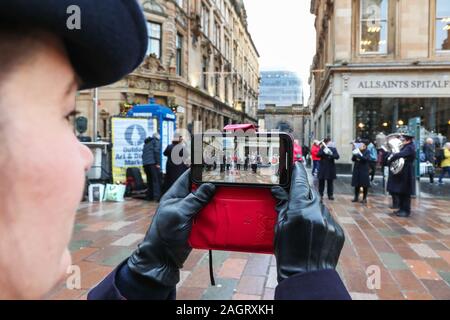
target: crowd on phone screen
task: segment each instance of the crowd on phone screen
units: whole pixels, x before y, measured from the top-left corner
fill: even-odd
[[[227,155],[223,155],[222,161],[218,161],[214,160],[212,164],[204,164],[204,171],[215,171],[217,170],[221,173],[230,173],[247,172],[258,173],[261,167],[277,167],[280,158],[278,154],[274,154],[271,156],[265,156],[261,155],[256,152],[252,152],[252,153],[248,155],[240,156],[236,153],[232,153]]]

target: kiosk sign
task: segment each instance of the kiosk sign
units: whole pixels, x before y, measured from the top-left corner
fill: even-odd
[[[154,119],[136,118],[112,118],[112,141],[113,145],[112,152],[112,170],[114,183],[122,183],[126,181],[126,169],[132,167],[142,168],[142,155],[144,144],[146,138],[153,135],[154,129]]]

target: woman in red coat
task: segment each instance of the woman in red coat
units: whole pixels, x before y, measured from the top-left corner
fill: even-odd
[[[319,141],[315,140],[312,147],[311,148],[311,156],[313,163],[312,175],[314,176],[318,171],[319,170],[320,160],[321,159],[318,155],[318,154],[320,150]]]

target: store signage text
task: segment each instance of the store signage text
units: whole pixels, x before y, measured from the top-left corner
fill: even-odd
[[[450,88],[450,80],[435,80],[437,81],[429,80],[401,80],[373,81],[360,81],[357,89],[439,89]]]

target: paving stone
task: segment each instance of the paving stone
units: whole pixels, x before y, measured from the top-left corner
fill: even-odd
[[[265,278],[260,276],[243,276],[240,280],[237,288],[237,292],[240,293],[252,295],[262,295],[265,282]]]
[[[442,281],[423,280],[424,285],[425,285],[431,294],[435,299],[442,300],[449,300],[450,294],[450,287],[447,282],[443,281]]]
[[[77,240],[75,241],[71,241],[69,245],[69,250],[72,252],[74,252],[83,248],[88,247],[92,244],[92,241],[90,240]]]
[[[267,255],[254,255],[250,259],[249,258],[244,270],[244,275],[261,276],[266,276],[268,272],[268,270],[270,263],[271,256]]]
[[[426,280],[434,280],[436,281],[441,280],[440,276],[436,273],[430,265],[423,261],[415,260],[406,260],[405,262],[407,263],[410,268],[410,269],[419,279]]]
[[[267,277],[266,287],[274,289],[278,285],[277,276],[277,270],[276,266],[271,266],[269,270],[268,279]]]
[[[180,273],[180,280],[177,285],[177,287],[176,285],[177,290],[181,287],[186,279],[190,276],[191,272],[189,271],[185,271],[181,270]]]
[[[274,300],[275,290],[271,288],[266,288],[264,289],[264,293],[262,299],[263,300]]]
[[[356,224],[355,220],[353,218],[349,217],[339,217],[338,220],[340,223],[345,224]]]
[[[409,232],[413,234],[426,234],[428,233],[424,230],[418,227],[405,227],[405,229]]]
[[[450,287],[450,272],[438,272],[442,279],[447,282],[447,283]]]
[[[439,255],[427,245],[422,243],[423,244],[409,244],[412,249],[420,256],[426,258],[439,258]]]
[[[177,300],[193,300],[195,301],[200,300],[205,290],[205,289],[200,288],[186,287],[183,286],[177,290],[177,297],[176,295]]]
[[[210,283],[210,278],[209,269],[207,265],[201,265],[194,269],[189,276],[184,282],[183,286],[181,287],[189,287],[206,289],[209,287]]]
[[[246,294],[236,293],[235,295],[234,293],[232,300],[261,300],[261,297],[257,295],[250,295]]]
[[[71,251],[72,260],[72,264],[75,264],[87,258],[99,250],[98,248],[92,248],[86,247],[72,252]]]
[[[213,251],[212,255],[213,259],[213,268],[216,270],[220,268],[221,266],[230,255],[230,253],[229,252],[219,251]],[[209,264],[209,255],[207,254],[202,260],[200,263],[204,266],[208,266]]]
[[[404,262],[403,258],[397,254],[393,253],[388,253],[382,252],[378,254],[380,255],[383,262],[386,267],[391,270],[406,270],[409,268],[408,267]]]
[[[103,230],[110,231],[117,231],[123,228],[132,224],[133,224],[133,222],[127,221],[118,221],[104,227]]]
[[[76,300],[80,298],[81,296],[87,292],[87,290],[79,290],[75,289],[71,290],[72,289],[63,288],[55,294],[48,298],[48,299],[55,300]]]
[[[434,298],[432,295],[427,292],[411,292],[405,291],[407,292],[403,292],[403,294],[407,300],[434,300]]]
[[[196,250],[194,249],[190,254],[188,258],[185,262],[183,268],[185,270],[192,270],[208,255],[207,251],[201,250]]]
[[[366,293],[350,292],[350,295],[353,300],[377,300],[379,299],[377,295],[376,294]]]
[[[117,240],[110,245],[115,246],[120,246],[125,247],[130,246],[137,243],[142,241],[143,240],[145,235],[143,234],[137,234],[131,233],[133,234],[129,234]]]
[[[401,235],[401,234],[395,231],[388,229],[380,229],[379,232],[385,237],[400,237]]]
[[[227,278],[240,279],[241,276],[247,263],[247,259],[235,259],[229,258],[224,262],[218,273],[218,276],[223,278]]]
[[[209,300],[230,300],[236,292],[235,288],[237,287],[239,280],[235,279],[230,279],[216,278],[216,286],[211,286],[203,293],[202,299]]]
[[[416,277],[412,271],[408,270],[392,270],[391,273],[403,291],[417,292],[422,291],[426,291],[426,289],[420,280]]]
[[[100,263],[103,265],[111,266],[113,267],[117,266],[124,261],[132,254],[134,250],[129,248],[123,248],[117,253],[116,254],[105,259]]]
[[[78,264],[81,270],[81,289],[88,290],[96,285],[106,277],[110,273],[114,270],[112,267],[101,266],[94,263],[88,262],[82,262]]]
[[[447,261],[448,264],[450,264],[450,251],[437,251],[437,252],[443,259]]]
[[[76,223],[74,226],[74,228],[73,232],[77,232],[82,230],[88,226],[85,224]]]
[[[450,228],[446,229],[438,229],[436,230],[442,234],[446,235],[450,235]]]

